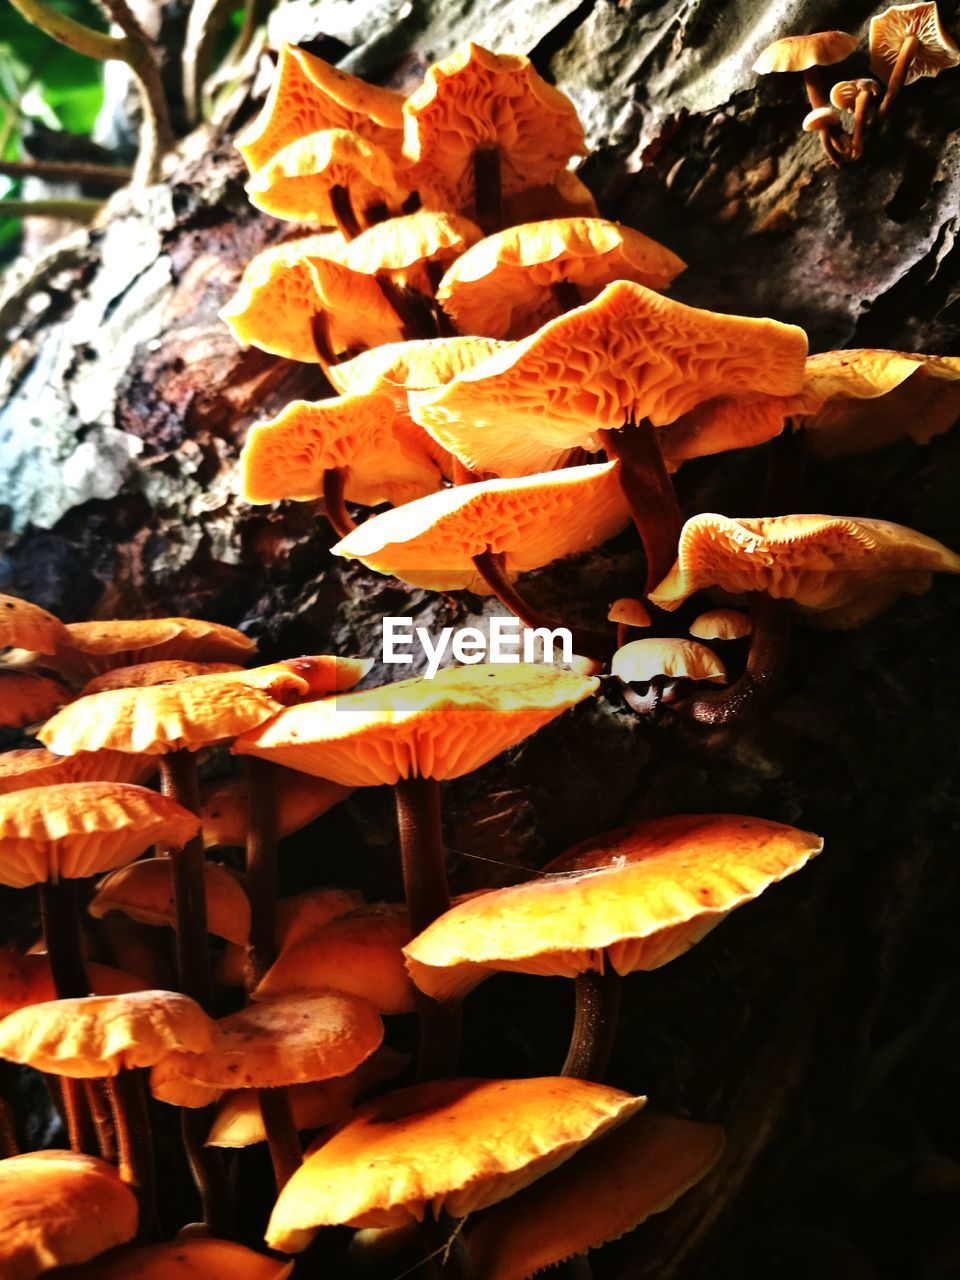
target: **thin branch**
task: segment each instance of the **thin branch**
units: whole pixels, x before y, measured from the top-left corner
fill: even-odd
[[[103,164],[80,162],[40,160],[0,161],[0,175],[15,178],[35,178],[51,182],[70,181],[122,187],[130,181],[132,171],[126,167]]]
[[[48,217],[89,224],[103,206],[103,201],[91,198],[58,199],[57,198],[29,200],[7,199],[0,200],[0,218]]]
[[[136,55],[128,37],[117,37],[96,31],[49,7],[44,0],[10,0],[11,4],[18,10],[25,19],[62,44],[83,55],[103,61],[116,59],[129,63]]]
[[[174,138],[162,75],[150,40],[125,0],[100,0],[101,6],[111,19],[120,27],[135,53],[133,57],[125,59],[137,79],[140,90],[143,115],[140,131],[138,156],[134,169],[132,186],[148,185],[157,181],[160,175],[160,163],[163,156],[172,146]]]

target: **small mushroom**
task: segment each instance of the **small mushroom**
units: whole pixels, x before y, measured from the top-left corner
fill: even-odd
[[[960,64],[960,49],[942,27],[936,2],[926,2],[909,5],[893,6],[870,19],[870,39],[871,71],[888,86],[878,112],[881,121],[888,116],[903,86],[925,76],[936,76],[943,70]]]
[[[170,1280],[170,1276],[182,1276],[184,1280],[222,1280],[225,1276],[233,1280],[289,1280],[294,1263],[258,1252],[232,1241],[196,1235],[187,1236],[185,1227],[174,1241],[128,1249],[117,1250],[89,1267],[78,1268],[70,1272],[70,1280]]]
[[[839,130],[841,121],[839,111],[828,105],[812,109],[803,119],[802,126],[804,132],[816,132],[820,134],[821,139],[831,136]]]
[[[786,37],[773,42],[762,51],[753,66],[754,72],[761,75],[775,73],[802,73],[810,107],[815,111],[829,106],[826,90],[821,79],[819,68],[843,61],[855,50],[858,42],[856,37],[841,31],[831,31]],[[847,157],[842,143],[828,124],[819,131],[824,152],[835,166],[840,167]]]
[[[54,680],[36,673],[17,670],[0,670],[0,727],[18,728],[39,723],[48,717],[58,708],[72,699],[73,695],[68,688]]]
[[[617,625],[617,638],[616,645],[618,650],[626,644],[629,630],[633,628],[638,629],[646,629],[652,625],[651,615],[641,600],[625,597],[615,600],[608,611],[607,619]]]
[[[752,627],[749,615],[733,609],[719,608],[704,612],[696,617],[689,627],[690,635],[698,639],[727,642],[741,639],[751,635]]]
[[[100,881],[88,909],[94,918],[102,918],[112,912],[119,912],[136,922],[155,927],[176,927],[172,858],[151,856],[111,872]],[[203,868],[208,933],[240,946],[246,946],[249,940],[251,912],[249,899],[237,876],[220,864],[206,862]]]
[[[652,714],[663,704],[672,704],[688,685],[704,682],[726,684],[727,678],[724,666],[711,650],[693,641],[675,638],[651,637],[630,642],[616,651],[611,666],[611,674],[623,684],[624,699],[637,714]]]
[[[871,78],[862,78],[853,80],[841,81],[832,87],[830,97],[831,105],[838,110],[845,110],[854,112],[854,128],[851,147],[851,159],[855,161],[862,157],[867,132],[875,110],[883,91],[878,81]]]

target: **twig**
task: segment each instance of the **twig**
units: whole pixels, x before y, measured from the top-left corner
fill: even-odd
[[[201,117],[202,101],[202,89],[211,65],[217,40],[233,7],[233,0],[194,0],[189,13],[182,55],[182,77],[184,97],[188,118],[192,124],[198,123]]]
[[[103,205],[103,201],[91,198],[75,198],[23,200],[13,199],[0,200],[0,218],[48,217],[72,221],[86,224],[92,221]]]
[[[131,180],[132,172],[128,167],[82,162],[38,160],[0,161],[0,175],[15,178],[36,178],[47,181],[70,181],[122,187]]]

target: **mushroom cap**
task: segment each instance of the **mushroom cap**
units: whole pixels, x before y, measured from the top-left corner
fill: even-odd
[[[329,379],[343,396],[382,393],[394,395],[399,408],[407,408],[407,389],[436,388],[444,384],[507,345],[491,339],[470,336],[414,340],[381,345],[330,367]]]
[[[0,649],[11,647],[33,651],[44,654],[54,654],[59,647],[70,645],[68,628],[55,616],[39,607],[18,597],[0,594]]]
[[[295,1123],[298,1130],[318,1129],[339,1123],[347,1117],[358,1096],[396,1077],[408,1064],[408,1058],[396,1051],[382,1046],[355,1069],[347,1074],[327,1080],[289,1086],[289,1095]],[[257,1090],[240,1090],[223,1096],[205,1145],[228,1148],[242,1148],[267,1140]]]
[[[619,463],[611,462],[558,470],[514,479],[496,479],[452,487],[376,516],[356,528],[330,550],[336,555],[357,559],[370,568],[414,585],[436,590],[471,590],[478,594],[490,594],[490,590],[472,560],[488,549],[504,557],[504,570],[511,577],[601,544],[621,531],[629,521],[629,511],[619,483]]]
[[[611,674],[625,683],[646,683],[658,677],[720,683],[726,683],[726,671],[721,661],[710,649],[691,640],[668,637],[649,637],[633,641],[619,648],[614,656],[611,666]]]
[[[451,265],[438,288],[436,297],[461,332],[510,339],[524,338],[562,310],[550,287],[566,281],[576,286],[585,300],[596,296],[607,284],[619,279],[631,280],[657,290],[665,288],[687,265],[663,245],[628,227],[601,218],[571,217],[512,226],[475,244]]]
[[[375,279],[350,269],[344,262],[347,244],[340,232],[329,232],[282,243],[262,251],[247,265],[236,294],[219,313],[239,343],[249,343],[272,354],[307,363],[319,363],[314,326],[318,316],[323,316],[328,326],[329,343],[337,350],[395,341],[402,337],[402,324]]]
[[[629,421],[647,418],[656,427],[664,426],[710,397],[754,391],[780,395],[794,395],[802,386],[807,343],[803,330],[771,320],[727,315],[686,306],[629,280],[609,284],[594,300],[547,323],[535,333],[463,373],[439,391],[410,395],[411,414],[436,440],[475,471],[516,476],[553,467],[567,450],[580,446],[592,451],[600,447],[598,430],[623,428]]]
[[[743,395],[720,396],[704,401],[659,430],[658,439],[668,470],[673,471],[688,460],[741,448],[756,446],[776,437],[782,432],[788,419],[808,411],[809,405],[802,392],[796,395],[782,396],[750,393]]]
[[[504,195],[551,182],[572,156],[586,154],[583,130],[572,102],[563,94],[543,80],[527,57],[509,54],[497,55],[469,41],[444,59],[429,67],[421,85],[404,104],[404,150],[427,185],[447,192],[455,208],[468,207],[474,200],[472,159],[476,150],[497,147],[500,155],[501,189]]]
[[[304,500],[322,497],[325,472],[336,468],[345,472],[345,498],[362,505],[401,504],[437,491],[444,481],[438,460],[442,450],[388,394],[345,395],[316,402],[293,401],[272,420],[254,424],[247,436],[241,457],[243,498],[251,503],[265,503],[285,499]]]
[[[960,49],[942,27],[936,2],[907,5],[893,6],[871,18],[869,33],[871,70],[884,84],[888,83],[903,42],[911,35],[917,36],[920,42],[903,84],[909,84],[924,76],[934,76],[944,69],[960,64]]]
[[[841,122],[840,113],[831,106],[822,106],[814,109],[807,113],[802,122],[802,129],[806,132],[815,132],[824,127],[831,127],[838,126]]]
[[[882,88],[878,81],[871,78],[860,78],[851,80],[841,81],[832,86],[830,94],[830,101],[833,107],[839,110],[853,111],[856,106],[857,101],[861,95],[865,93],[874,98],[879,98],[882,94]]]
[[[364,660],[317,655],[234,672],[192,677],[172,683],[144,688],[114,689],[72,702],[45,725],[37,736],[52,750],[64,755],[104,748],[153,755],[183,749],[195,749],[230,739],[270,718],[289,702],[347,689],[364,676],[370,664]]]
[[[410,973],[419,988],[436,999],[455,999],[498,970],[567,978],[611,967],[620,974],[657,968],[689,949],[735,908],[759,896],[767,887],[800,869],[823,848],[817,835],[763,819],[726,815],[687,815],[657,819],[592,838],[549,863],[539,879],[471,897],[443,914],[405,948]]]
[[[414,989],[406,970],[402,949],[412,937],[405,907],[363,906],[348,914],[341,915],[314,933],[283,949],[252,994],[254,1001],[294,993],[333,989],[349,992],[368,1001],[383,1015],[397,1015],[412,1012],[414,1008]]]
[[[842,31],[832,30],[821,32],[787,37],[774,41],[763,50],[753,65],[754,73],[761,74],[804,71],[816,66],[832,65],[845,59],[853,53],[858,43],[857,37]]]
[[[383,1037],[383,1023],[372,1005],[352,995],[333,990],[309,995],[297,994],[259,1002],[217,1021],[218,1038],[208,1051],[168,1053],[151,1071],[151,1088],[156,1098],[182,1105],[196,1105],[177,1096],[180,1082],[218,1092],[240,1088],[280,1087],[341,1076],[355,1069],[379,1047]]]
[[[72,699],[73,695],[65,686],[54,680],[38,674],[14,670],[0,670],[0,727],[20,728],[44,720],[59,707]]]
[[[91,1156],[60,1150],[45,1150],[15,1156],[0,1161],[0,1270],[5,1280],[30,1280],[52,1267],[83,1262],[132,1238],[137,1230],[138,1210],[136,1197],[111,1164]]]
[[[83,671],[90,675],[102,673],[113,668],[167,659],[187,659],[197,662],[226,662],[245,663],[256,651],[255,642],[234,628],[198,619],[173,617],[141,620],[112,620],[68,624],[70,653],[61,656],[68,670]]]
[[[354,271],[367,276],[388,275],[398,284],[416,289],[432,296],[433,290],[427,268],[432,263],[444,268],[482,238],[484,232],[467,218],[454,214],[421,209],[408,215],[388,219],[370,227],[350,243],[344,261]]]
[[[645,628],[652,625],[650,613],[639,599],[624,597],[613,602],[608,611],[607,619],[612,622],[635,628]]]
[[[199,820],[171,799],[139,786],[121,783],[81,782],[27,789],[0,796],[0,883],[17,888],[59,878],[82,878],[133,861],[153,843],[183,845],[199,830]]]
[[[45,748],[27,748],[0,752],[0,794],[65,783],[92,781],[142,783],[155,771],[156,762],[126,753],[109,751],[81,752],[73,756],[59,757]]]
[[[292,897],[278,899],[275,904],[275,936],[278,951],[309,937],[337,917],[363,906],[363,898],[357,891],[339,888],[318,887]],[[222,954],[217,977],[225,985],[243,986],[246,956],[243,948],[228,944]],[[322,787],[329,784],[324,780],[301,774],[297,776]],[[348,792],[353,789],[340,788]]]
[[[142,688],[169,683],[199,675],[217,674],[244,670],[241,665],[234,663],[202,663],[179,659],[166,659],[113,668],[88,681],[81,690],[79,696],[86,696],[113,689],[138,687]]]
[[[278,808],[278,834],[282,840],[315,820],[351,794],[351,789],[325,779],[320,779],[289,770],[278,769],[271,781]],[[235,778],[214,788],[203,799],[200,813],[205,848],[243,847],[246,841],[249,804],[248,788],[244,778]]]
[[[654,1214],[663,1212],[710,1171],[724,1149],[723,1128],[645,1111],[585,1147],[562,1167],[469,1222],[465,1237],[473,1265],[484,1280],[523,1280],[566,1259],[620,1238]]]
[[[508,194],[503,199],[504,222],[510,225],[561,217],[591,217],[598,216],[599,211],[592,193],[576,172],[565,167],[558,170],[549,183]]]
[[[327,129],[349,130],[383,148],[395,159],[399,158],[403,136],[403,96],[397,92],[375,86],[346,73],[294,45],[284,44],[280,50],[276,75],[267,98],[260,112],[235,141],[251,173],[258,170],[283,148],[297,139]]]
[[[161,990],[141,990],[123,994],[58,1000],[23,1007],[0,1021],[0,1057],[32,1067],[46,1073],[81,1079],[116,1075],[119,1071],[151,1066],[172,1051],[202,1053],[212,1048],[217,1040],[217,1026],[194,1000],[179,993]]]
[[[700,614],[689,626],[690,635],[702,640],[715,640],[726,641],[740,639],[750,635],[752,631],[752,621],[749,615],[733,609],[717,608]]]
[[[534,732],[597,690],[599,680],[534,664],[460,667],[440,670],[432,680],[416,678],[344,697],[287,709],[268,724],[236,741],[235,753],[256,755],[353,786],[395,784],[399,779],[418,776],[450,779],[469,773]]]
[[[152,857],[135,862],[111,872],[98,884],[96,893],[89,905],[90,914],[99,919],[111,912],[120,912],[137,922],[151,926],[176,926],[172,859],[168,857]],[[215,863],[206,862],[203,867],[206,901],[208,932],[243,946],[249,941],[251,910],[247,894],[236,876],[226,868]]]
[[[344,129],[326,129],[297,138],[288,143],[252,174],[245,188],[251,203],[263,212],[308,226],[333,227],[339,222],[330,199],[335,186],[346,191],[354,209],[359,213],[379,202],[397,210],[411,193],[411,187],[403,185],[402,176],[385,150],[352,131]]]
[[[221,1280],[227,1276],[234,1280],[289,1280],[294,1263],[256,1252],[236,1242],[199,1236],[119,1251],[89,1268],[80,1268],[69,1273],[69,1280],[172,1280]]]
[[[0,955],[0,1019],[28,1005],[37,1005],[57,1000],[56,993],[47,953],[42,952],[19,956],[6,949]],[[144,990],[147,984],[133,974],[114,967],[87,961],[86,967],[93,993],[98,996],[109,996]]]
[[[714,586],[735,594],[761,590],[776,598],[789,599],[802,609],[821,613],[824,625],[858,601],[868,608],[861,621],[883,609],[902,592],[921,594],[929,588],[932,571],[960,573],[960,557],[938,542],[903,526],[877,520],[812,514],[738,519],[704,512],[686,522],[681,533],[678,558],[671,571],[650,596],[651,603],[672,611],[697,590]]]
[[[502,1200],[562,1164],[586,1143],[637,1113],[646,1099],[576,1079],[551,1077],[519,1080],[455,1079],[413,1086],[363,1104],[324,1144],[311,1152],[280,1194],[265,1234],[269,1245],[287,1252],[304,1250],[318,1227],[337,1224],[386,1227],[446,1212],[457,1218]]]

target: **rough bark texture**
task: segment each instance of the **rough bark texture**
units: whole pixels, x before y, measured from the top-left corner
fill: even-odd
[[[733,918],[682,960],[626,983],[623,1030],[610,1081],[649,1094],[656,1105],[728,1125],[727,1155],[706,1185],[595,1261],[595,1275],[634,1280],[710,1277],[885,1278],[948,1276],[958,1264],[954,1227],[960,1193],[955,965],[957,710],[954,680],[958,584],[948,580],[850,635],[797,630],[785,684],[770,710],[749,727],[704,733],[671,720],[641,725],[612,694],[580,708],[515,752],[445,790],[453,884],[493,883],[627,817],[728,809],[792,822],[824,834],[828,848],[813,867]],[[244,625],[269,656],[330,649],[379,656],[381,614],[407,614],[434,628],[490,610],[477,600],[435,597],[329,560],[329,529],[310,504],[248,509],[236,496],[236,456],[250,421],[321,387],[317,371],[236,347],[216,315],[250,256],[286,232],[245,204],[242,165],[225,136],[197,135],[186,144],[173,176],[135,207],[121,194],[108,221],[7,278],[0,316],[13,341],[1,365],[0,474],[9,527],[0,564],[0,589],[18,591],[69,618],[188,612]],[[784,76],[757,83],[749,68],[760,48],[778,34],[833,27],[862,31],[874,4],[815,0],[640,3],[636,0],[386,0],[362,5],[296,0],[274,13],[272,35],[311,40],[358,73],[404,85],[462,38],[527,53],[578,103],[594,150],[583,171],[604,210],[664,240],[691,264],[673,292],[691,303],[803,323],[814,350],[861,344],[960,353],[960,115],[957,72],[913,86],[861,165],[836,173],[799,125],[805,110],[800,81]],[[810,467],[803,508],[900,520],[960,548],[957,431],[920,450],[908,444],[868,457]],[[477,1074],[558,1071],[572,1011],[572,990],[563,984],[507,977],[484,985],[466,1005],[467,1062]],[[367,792],[294,843],[284,869],[289,890],[316,877],[315,842],[324,840],[330,874],[352,882],[362,866],[370,893],[398,892],[390,800]],[[627,593],[641,571],[633,535],[597,554],[531,578],[534,602],[596,624],[607,601]],[[678,487],[683,509],[757,513],[764,458],[756,451],[684,467]]]

